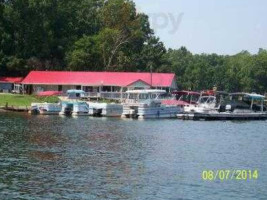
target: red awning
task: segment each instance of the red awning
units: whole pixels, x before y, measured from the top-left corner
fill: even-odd
[[[36,95],[39,96],[58,96],[64,93],[60,92],[61,91],[43,91],[45,92],[40,92]]]

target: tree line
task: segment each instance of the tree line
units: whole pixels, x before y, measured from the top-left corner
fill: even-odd
[[[185,47],[181,47],[180,49],[176,50],[169,49],[165,56],[169,64],[167,68],[161,68],[160,71],[170,71],[176,73],[178,78],[178,82],[181,88],[196,90],[210,89],[215,86],[220,90],[231,92],[255,92],[264,94],[267,90],[267,51],[263,49],[259,49],[258,53],[253,55],[246,51],[243,51],[235,55],[230,56],[228,55],[206,54],[195,55],[188,51]]]
[[[233,56],[223,56],[215,54],[205,54],[197,55],[193,54],[184,47],[177,50],[167,49],[150,27],[149,20],[146,14],[137,12],[135,4],[130,0],[34,0],[0,0],[0,76],[25,76],[30,70],[59,70],[82,71],[134,71],[144,72],[149,71],[151,66],[155,72],[174,72],[177,76],[178,86],[182,89],[202,90],[216,86],[221,90],[234,91],[265,92],[267,84],[267,50],[260,49],[257,55],[252,55],[246,51]]]

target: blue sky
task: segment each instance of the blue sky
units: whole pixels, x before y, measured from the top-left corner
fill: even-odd
[[[154,28],[157,36],[164,42],[166,47],[176,49],[185,46],[193,53],[209,53],[228,54],[233,55],[243,50],[247,50],[252,53],[257,53],[259,48],[263,48],[267,49],[267,0],[134,0],[137,6],[138,12],[143,12],[149,15],[152,28]]]

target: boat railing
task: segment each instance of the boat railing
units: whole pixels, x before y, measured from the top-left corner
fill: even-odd
[[[100,98],[100,94],[97,92],[86,92],[85,94],[85,98],[86,97],[92,98],[95,97],[98,98],[96,97]]]
[[[123,92],[124,93],[118,92],[87,92],[86,94],[85,92],[85,97],[90,98],[96,98],[111,99],[115,100],[126,99],[127,97],[127,93]]]

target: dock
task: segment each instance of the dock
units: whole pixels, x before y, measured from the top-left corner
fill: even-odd
[[[231,113],[229,112],[219,113],[212,112],[214,113],[187,113],[179,114],[176,116],[180,119],[187,120],[228,120],[267,120],[267,115],[266,111],[265,113]]]
[[[1,106],[0,109],[3,110],[7,111],[22,112],[28,112],[30,109],[30,107],[26,106]]]

